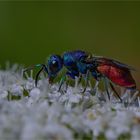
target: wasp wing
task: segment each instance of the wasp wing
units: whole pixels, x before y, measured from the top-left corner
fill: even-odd
[[[132,67],[122,63],[116,60],[100,56],[95,56],[89,59],[86,59],[86,63],[89,64],[94,65],[90,67],[93,67],[92,71],[97,70],[97,72],[101,74],[101,75],[106,77],[114,83],[123,87],[130,88],[136,88],[136,84],[135,81],[132,76],[130,72],[130,70],[135,70]]]
[[[136,71],[136,69],[131,66],[120,62],[115,60],[113,60],[113,64],[114,62],[115,64],[120,66],[121,67],[126,68],[130,70]]]
[[[133,67],[118,61],[114,59],[112,59],[105,57],[99,56],[95,56],[91,58],[86,60],[87,63],[96,63],[98,65],[106,65],[111,66],[118,67],[130,70],[134,70],[135,72],[135,69]]]
[[[125,68],[125,69],[118,67],[117,67],[110,65],[101,65],[97,67],[98,72],[101,74],[106,77],[114,83],[123,87],[130,88],[136,88],[136,84],[135,81],[132,76],[130,72],[130,70]]]

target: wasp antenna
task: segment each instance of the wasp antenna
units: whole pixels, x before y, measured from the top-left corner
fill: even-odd
[[[44,64],[42,64],[42,68],[43,66],[45,73],[46,71],[48,75],[48,69],[46,65]]]
[[[30,70],[34,69],[36,67],[41,67],[45,64],[38,64],[31,66],[27,68],[23,69],[23,73]]]
[[[26,78],[28,79],[29,77],[28,73],[25,71],[24,73]]]
[[[24,69],[23,68],[23,73],[24,73],[34,68],[29,67]]]
[[[30,70],[34,69],[35,66],[30,66],[30,67],[23,69],[23,73],[24,73]]]
[[[30,75],[31,78],[33,78],[33,70],[31,70]]]
[[[22,72],[22,76],[26,75],[25,76],[28,80],[29,76],[27,72],[27,71],[31,70],[31,68],[25,68],[27,69],[23,69]]]

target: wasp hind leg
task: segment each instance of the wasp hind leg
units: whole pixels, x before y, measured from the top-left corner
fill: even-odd
[[[129,105],[134,104],[135,106],[139,106],[138,93],[139,95],[140,91],[136,89],[128,89],[126,90],[130,90],[130,96],[129,101]]]
[[[96,96],[99,84],[99,80],[96,80],[95,86],[94,86],[93,90],[93,94],[95,94]]]
[[[121,104],[123,101],[118,93],[115,89],[112,83],[110,82],[109,81],[110,85],[111,88],[120,100]]]
[[[79,77],[78,81],[78,85],[81,83],[82,79],[82,74],[80,74]]]
[[[108,81],[104,76],[104,86],[109,100],[110,102],[110,96],[108,88]]]

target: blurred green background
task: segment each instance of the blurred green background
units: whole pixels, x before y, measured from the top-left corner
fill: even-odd
[[[134,72],[134,76],[136,80],[139,87],[140,77],[140,33],[140,2],[0,2],[0,64],[4,65],[7,60],[13,63],[17,62],[23,64],[27,66],[34,64],[41,63],[45,62],[46,58],[49,54],[61,54],[65,51],[69,50],[82,49],[91,52],[96,55],[99,55],[108,57],[113,58],[126,63],[133,66],[137,69],[137,72]]]

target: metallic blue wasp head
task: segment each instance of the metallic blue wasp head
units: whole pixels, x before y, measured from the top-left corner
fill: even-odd
[[[49,80],[51,83],[56,76],[57,76],[58,72],[62,69],[63,65],[63,60],[60,55],[51,55],[48,59],[47,65],[48,73]]]

